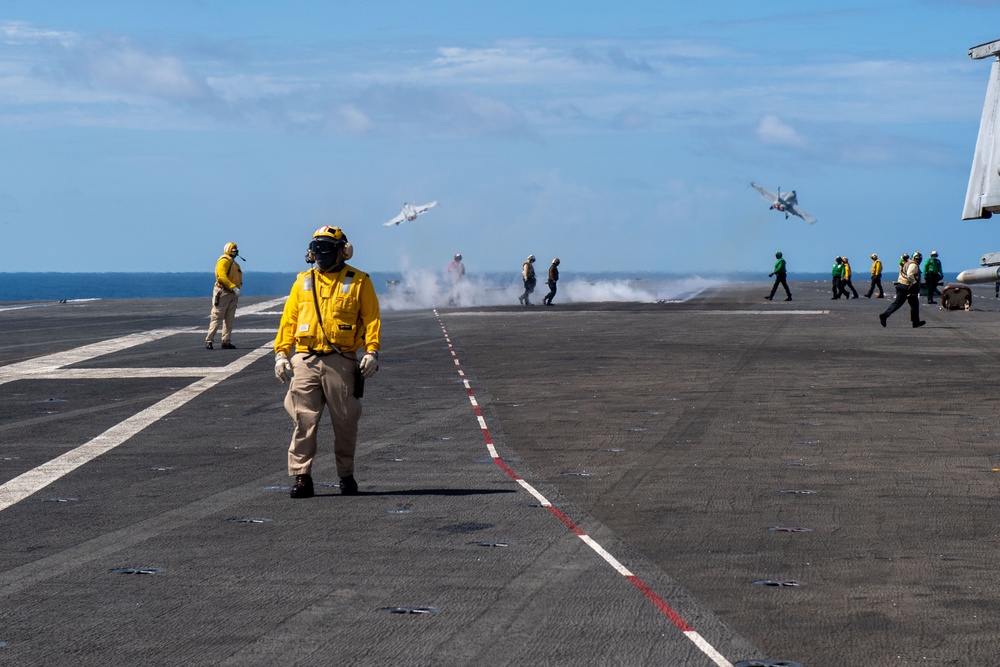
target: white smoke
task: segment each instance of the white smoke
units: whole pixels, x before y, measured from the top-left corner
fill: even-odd
[[[455,307],[476,307],[520,304],[518,298],[524,291],[522,282],[518,279],[503,281],[480,275],[467,275],[454,285],[448,275],[424,270],[410,270],[404,272],[402,280],[389,282],[384,293],[379,298],[381,308],[387,310],[407,310]],[[576,278],[559,281],[553,304],[605,302],[633,302],[637,303],[682,302],[695,297],[707,289],[725,284],[724,280],[694,277],[674,280],[616,279],[590,279]],[[540,304],[550,289],[540,280],[530,297],[531,303]]]

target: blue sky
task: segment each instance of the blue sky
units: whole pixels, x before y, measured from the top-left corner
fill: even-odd
[[[461,251],[469,271],[518,271],[526,254],[561,258],[563,271],[769,272],[775,250],[782,250],[792,271],[827,271],[835,255],[847,255],[862,274],[872,251],[892,260],[904,251],[937,249],[947,272],[975,267],[984,252],[1000,250],[996,221],[960,221],[989,72],[988,61],[970,61],[967,48],[1000,37],[1000,2],[979,1],[640,2],[296,1],[275,2],[192,0],[170,2],[5,0],[0,15],[0,271],[208,271],[228,240],[239,244],[248,272],[301,270],[309,236],[322,224],[340,225],[357,248],[353,264],[370,271],[442,268]],[[796,190],[801,207],[819,220],[814,226],[776,214],[748,185],[751,179],[771,189]],[[440,205],[412,223],[384,228],[403,204],[433,201]]]

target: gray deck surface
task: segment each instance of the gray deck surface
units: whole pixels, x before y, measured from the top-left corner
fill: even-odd
[[[973,312],[946,312],[921,304],[927,327],[912,329],[904,307],[881,329],[876,316],[889,300],[831,301],[825,283],[792,283],[795,302],[766,302],[764,284],[737,284],[681,304],[615,303],[537,306],[383,312],[383,366],[367,387],[356,468],[362,495],[339,497],[327,425],[315,471],[318,498],[288,499],[284,457],[291,431],[268,351],[280,310],[263,298],[242,300],[232,351],[203,349],[207,300],[104,300],[0,310],[0,665],[705,665],[793,661],[809,667],[853,665],[995,665],[1000,648],[1000,587],[994,569],[1000,538],[999,476],[989,457],[1000,452],[998,309],[991,286],[976,288]],[[502,462],[566,515],[562,522],[491,458],[468,392],[472,391]],[[569,528],[567,522],[591,538],[640,583],[634,584]],[[54,464],[104,445],[101,455],[53,472]],[[715,660],[674,622],[678,618],[721,657]],[[391,613],[399,607],[429,608],[430,614]],[[119,568],[160,569],[157,573],[117,574]],[[795,582],[797,586],[758,585],[760,580]]]

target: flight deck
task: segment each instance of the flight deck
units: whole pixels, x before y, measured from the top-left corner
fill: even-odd
[[[274,378],[271,348],[283,299],[243,298],[234,330],[235,350],[204,350],[207,306],[202,299],[114,300],[0,305],[0,665],[385,665],[804,665],[986,665],[994,661],[1000,590],[992,577],[999,532],[1000,418],[995,399],[998,305],[991,286],[975,288],[972,311],[946,311],[920,304],[927,326],[913,330],[904,307],[881,329],[877,317],[889,300],[832,300],[824,283],[791,282],[794,302],[765,302],[768,284],[736,284],[681,303],[589,303],[383,312],[381,369],[367,386],[355,468],[361,495],[339,496],[328,423],[322,430],[313,499],[291,500],[284,461],[292,424],[282,406],[285,387]]]

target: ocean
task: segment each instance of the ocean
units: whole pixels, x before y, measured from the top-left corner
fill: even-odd
[[[30,273],[0,273],[0,302],[49,301],[92,299],[174,298],[210,298],[215,278],[211,272],[143,273],[80,273],[34,272]],[[558,284],[557,302],[635,301],[639,302],[682,301],[694,297],[706,289],[732,283],[749,282],[771,283],[766,273],[743,273],[726,276],[701,276],[660,273],[635,273],[613,272],[578,273],[564,271]],[[372,272],[371,277],[384,309],[405,309],[429,307],[451,303],[462,306],[516,304],[523,287],[518,272],[470,274],[456,287],[451,285],[443,272],[413,271],[405,274],[396,272]],[[245,272],[242,293],[246,296],[285,296],[296,278],[294,272]],[[789,281],[829,281],[827,274],[809,273],[805,274],[789,274]],[[543,266],[532,300],[540,302],[547,291]],[[867,284],[867,276],[860,276],[855,285]]]

